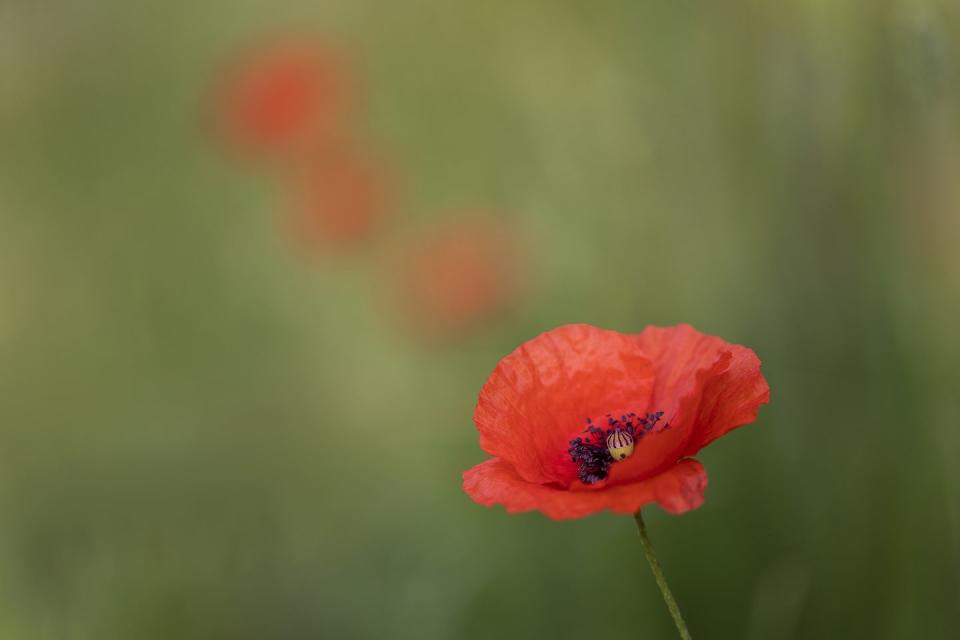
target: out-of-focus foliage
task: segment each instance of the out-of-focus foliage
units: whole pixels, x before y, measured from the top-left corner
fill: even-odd
[[[757,350],[774,393],[759,420],[701,454],[712,481],[703,508],[677,519],[652,509],[650,531],[695,636],[714,638],[946,638],[960,626],[960,251],[960,8],[945,0],[662,2],[161,2],[7,0],[0,7],[0,638],[436,638],[671,637],[670,621],[643,560],[630,519],[610,515],[563,523],[478,508],[460,490],[460,471],[483,459],[470,419],[477,391],[499,357],[542,330],[576,320],[625,331],[684,321]],[[363,81],[363,137],[403,179],[390,229],[358,251],[306,261],[276,220],[274,184],[222,153],[203,124],[210,89],[232,56],[265,35],[289,30],[347,44]],[[429,225],[435,213],[478,205],[506,213],[523,238],[531,282],[520,302],[457,340],[421,340],[396,322],[388,289],[391,234]]]

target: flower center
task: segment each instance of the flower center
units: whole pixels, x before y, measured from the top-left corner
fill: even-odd
[[[616,430],[607,436],[606,443],[608,451],[614,461],[623,460],[632,455],[634,448],[634,437],[630,432],[621,430]]]
[[[586,421],[585,436],[579,436],[570,441],[569,454],[578,467],[578,478],[585,484],[593,484],[608,477],[610,466],[615,462],[625,459],[634,453],[635,442],[652,432],[659,433],[669,428],[669,423],[656,427],[663,414],[661,410],[641,417],[634,413],[623,415],[618,419],[608,414],[606,417],[608,426],[606,429],[595,426],[589,417]]]

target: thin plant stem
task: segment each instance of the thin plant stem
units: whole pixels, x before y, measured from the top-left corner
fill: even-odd
[[[677,604],[670,589],[647,533],[645,524],[640,511],[635,514],[635,519],[644,551],[654,577],[677,629],[682,640],[691,640],[691,636]]]

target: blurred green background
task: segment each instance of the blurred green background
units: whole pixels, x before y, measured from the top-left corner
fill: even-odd
[[[484,459],[470,419],[478,390],[500,357],[542,330],[576,320],[625,331],[681,322],[753,347],[763,360],[773,397],[758,421],[701,452],[711,480],[704,507],[679,518],[649,508],[648,527],[695,638],[949,638],[960,628],[960,9],[949,0],[658,2],[163,2],[0,0],[0,638],[670,638],[674,633],[629,519],[606,514],[562,523],[478,507],[461,492],[461,471]],[[359,126],[404,178],[404,192],[390,229],[425,223],[445,207],[477,203],[510,213],[526,239],[532,281],[521,303],[468,335],[438,343],[415,340],[384,308],[385,279],[375,243],[349,255],[304,261],[275,222],[270,181],[225,159],[200,126],[210,87],[225,62],[251,42],[286,28],[348,43],[360,66],[365,106]]]

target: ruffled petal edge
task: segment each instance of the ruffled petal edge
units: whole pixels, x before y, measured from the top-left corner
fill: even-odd
[[[463,475],[465,492],[477,503],[489,507],[500,503],[510,514],[537,510],[554,520],[575,519],[606,510],[621,514],[634,514],[647,504],[655,503],[669,513],[680,514],[697,508],[703,503],[707,480],[705,469],[698,461],[689,458],[681,460],[657,475],[634,483],[611,486],[598,490],[584,490],[572,491],[549,485],[526,482],[510,464],[495,457],[468,470]]]

